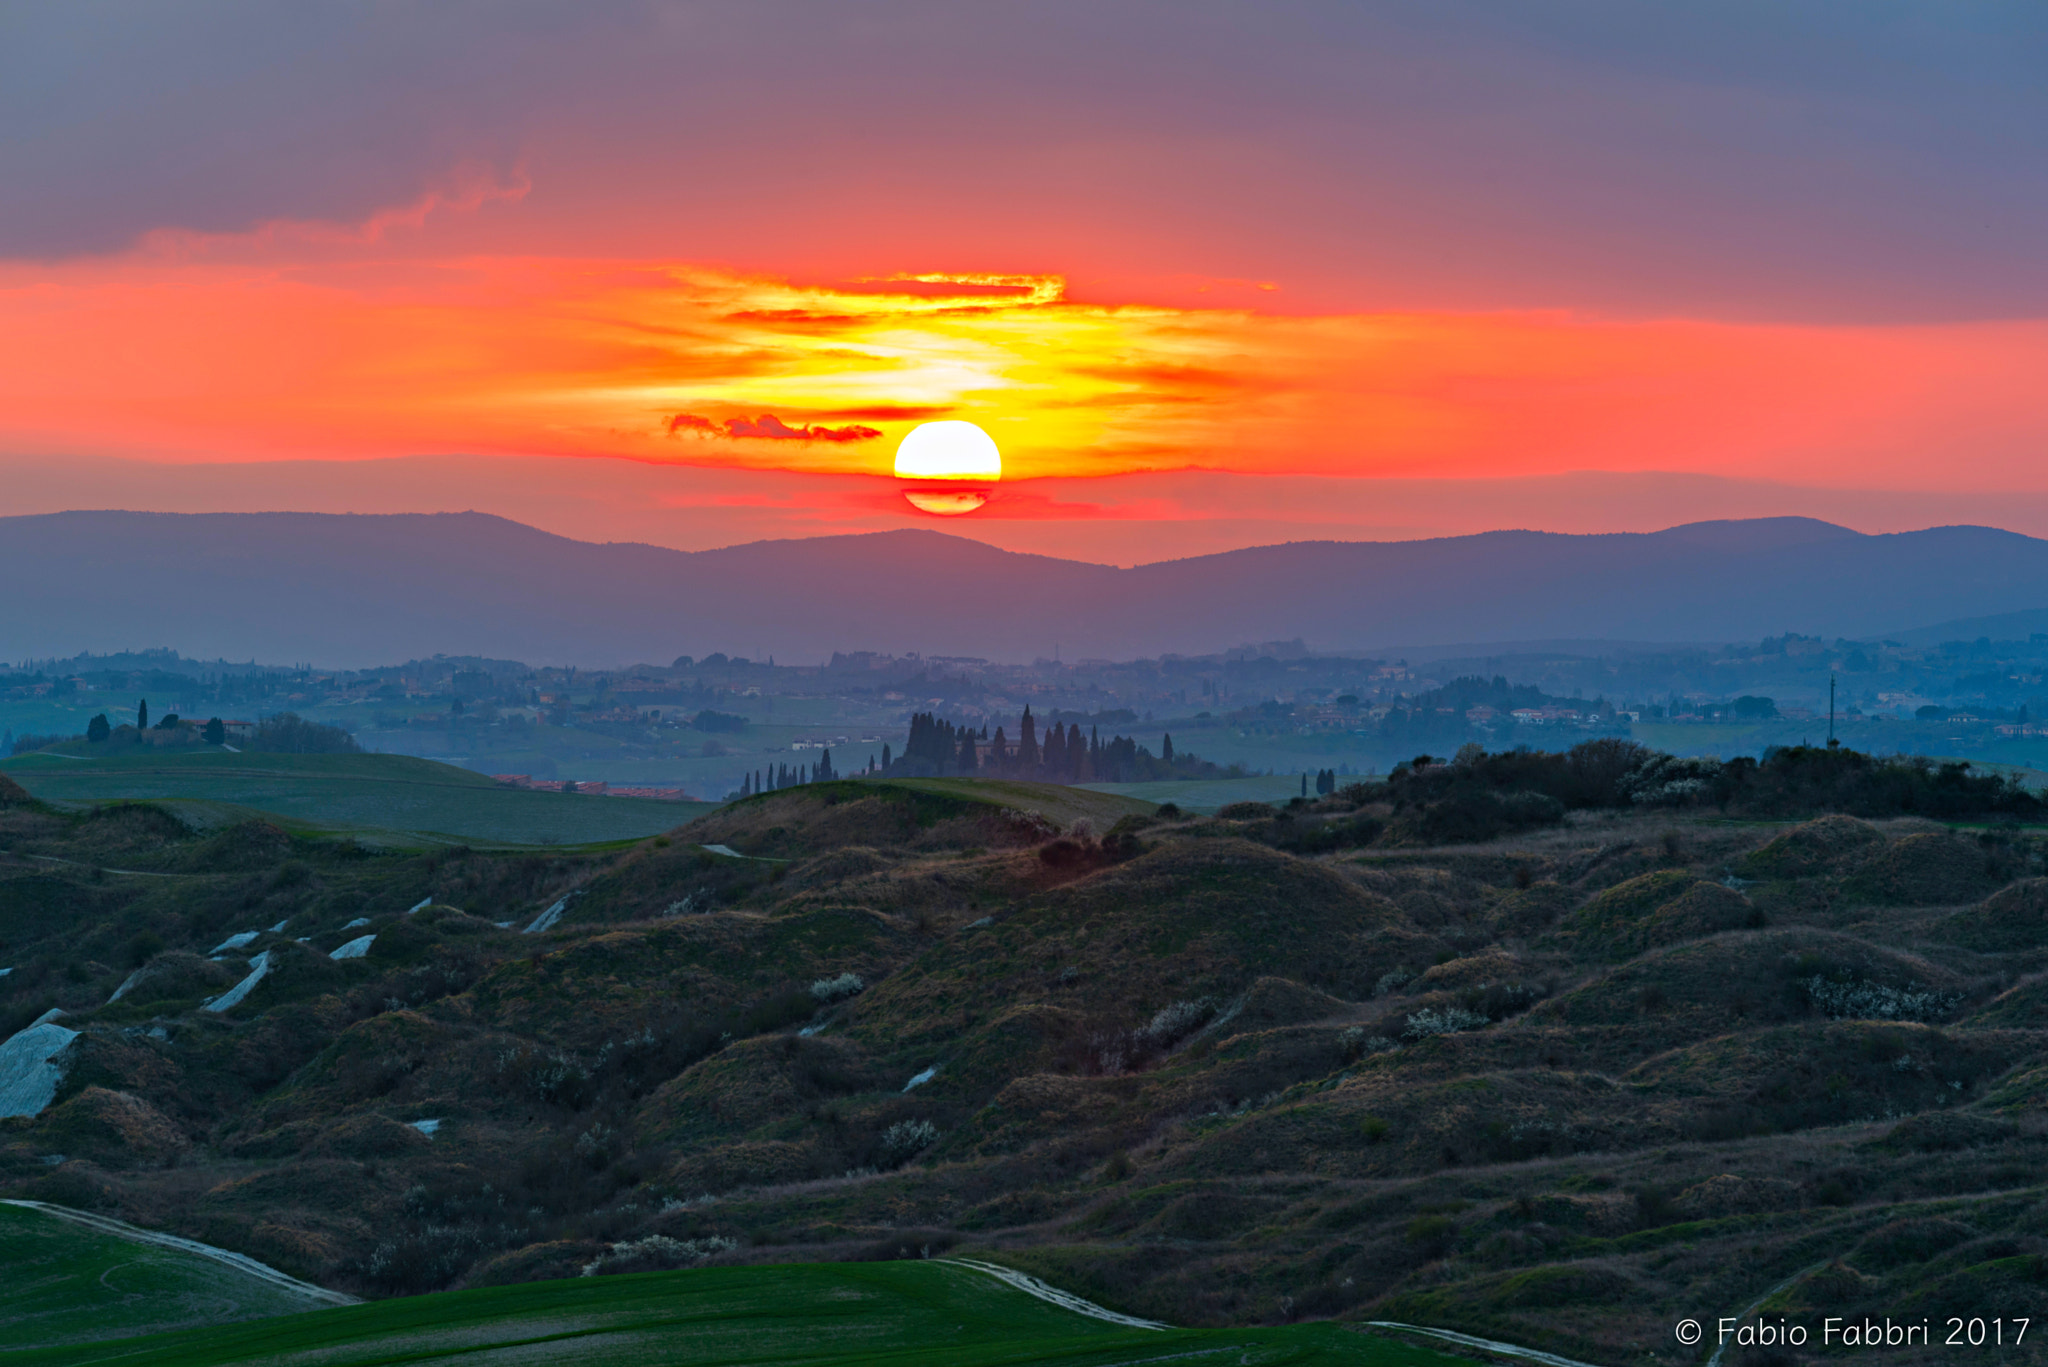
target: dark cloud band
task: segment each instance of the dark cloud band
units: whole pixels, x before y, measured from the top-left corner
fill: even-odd
[[[858,424],[850,424],[836,428],[822,425],[791,426],[772,414],[763,414],[753,419],[731,418],[720,421],[691,413],[677,413],[666,421],[666,431],[672,436],[688,433],[702,437],[740,440],[822,441],[836,443],[847,443],[871,440],[882,435],[878,429]]]

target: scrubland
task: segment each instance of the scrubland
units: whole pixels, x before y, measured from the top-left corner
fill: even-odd
[[[1496,839],[1437,844],[1441,831],[1360,791],[1284,807],[1244,803],[1198,819],[1088,792],[1039,801],[951,784],[822,783],[740,802],[621,852],[381,852],[252,823],[201,833],[146,805],[57,814],[19,796],[0,812],[0,1025],[9,1034],[57,1006],[77,1035],[48,1108],[0,1124],[0,1192],[89,1208],[247,1252],[298,1276],[370,1297],[695,1265],[916,1259],[951,1252],[1009,1264],[1127,1313],[1189,1326],[1392,1320],[1457,1329],[1598,1362],[1705,1359],[1672,1339],[1676,1320],[1742,1314],[1931,1316],[2048,1316],[2048,885],[2037,830],[1839,817],[1739,822],[1709,812],[1582,811]],[[266,951],[271,971],[227,1012],[204,1009]],[[1937,1342],[1887,1361],[1948,1360]],[[371,934],[362,958],[328,955]],[[2038,1360],[2034,1335],[2005,1361]]]

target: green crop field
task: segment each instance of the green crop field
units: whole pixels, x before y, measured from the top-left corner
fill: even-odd
[[[958,777],[954,778],[896,778],[858,781],[877,782],[912,791],[985,803],[1040,815],[1060,827],[1085,818],[1103,830],[1125,815],[1149,815],[1157,805],[1154,801],[1109,791],[1021,780]]]
[[[121,1235],[81,1226],[31,1206],[0,1204],[0,1313],[0,1349],[62,1345],[286,1314],[321,1304],[313,1294],[196,1253],[141,1243]]]
[[[1234,802],[1247,801],[1282,802],[1301,793],[1301,779],[1297,773],[1232,779],[1202,780],[1176,780],[1123,784],[1085,784],[1090,791],[1138,799],[1148,804],[1174,803],[1185,811],[1207,813]]]
[[[647,837],[679,826],[714,808],[712,804],[529,791],[503,787],[483,775],[426,759],[382,754],[308,755],[237,753],[210,749],[91,757],[45,752],[27,754],[0,764],[0,770],[39,799],[57,804],[90,804],[118,800],[158,801],[196,825],[213,825],[266,812],[300,825],[351,833],[372,844],[468,843],[482,845],[570,845]]]
[[[1064,1309],[975,1269],[951,1263],[922,1261],[722,1268],[585,1278],[412,1297],[139,1338],[0,1352],[4,1367],[74,1367],[117,1362],[124,1367],[201,1367],[316,1360],[326,1367],[437,1361],[457,1356],[475,1367],[539,1361],[624,1367],[661,1364],[835,1367],[860,1363],[1090,1367],[1170,1359],[1181,1364],[1357,1364],[1361,1367],[1439,1367],[1460,1359],[1326,1323],[1269,1329],[1192,1330],[1132,1328]]]

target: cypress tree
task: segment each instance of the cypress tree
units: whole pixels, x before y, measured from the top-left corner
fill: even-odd
[[[881,758],[881,770],[886,773],[891,765],[891,757],[890,746],[886,743],[883,744]]]
[[[1036,738],[1036,724],[1027,703],[1020,724],[1020,736],[1017,753],[1016,766],[1022,776],[1031,777],[1038,768],[1041,758]]]
[[[978,771],[977,745],[975,734],[971,728],[962,728],[956,762],[962,775],[972,775]]]
[[[148,708],[146,698],[139,702],[137,717],[137,728],[139,732],[148,729]]]
[[[1163,735],[1161,756],[1163,763],[1170,767],[1174,761],[1175,754],[1170,732]]]

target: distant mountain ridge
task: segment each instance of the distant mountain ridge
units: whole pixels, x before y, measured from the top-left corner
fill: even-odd
[[[1932,624],[2005,618],[2030,622],[2048,606],[2048,541],[1978,526],[1870,536],[1805,517],[1695,523],[1654,533],[1579,535],[1518,531],[1403,542],[1296,542],[1122,568],[1000,550],[970,539],[922,529],[756,543],[703,552],[575,541],[488,514],[143,513],[103,511],[0,517],[0,658],[171,645],[188,655],[358,665],[443,653],[605,666],[718,652],[813,662],[839,649],[977,656],[1008,660],[1210,653],[1243,642],[1301,638],[1317,651],[1583,638],[1684,642],[1752,639],[1789,630],[1832,636],[1897,637]]]

